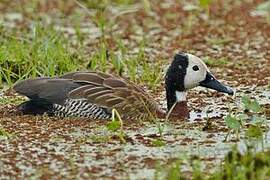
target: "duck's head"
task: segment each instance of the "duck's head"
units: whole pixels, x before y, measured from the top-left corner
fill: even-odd
[[[201,86],[232,95],[235,93],[230,87],[224,85],[217,80],[209,70],[205,64],[200,58],[188,53],[179,53],[175,55],[173,60],[167,71],[165,80],[166,88],[167,105],[168,111],[173,106],[175,102],[181,102],[186,101],[186,91],[197,86]]]

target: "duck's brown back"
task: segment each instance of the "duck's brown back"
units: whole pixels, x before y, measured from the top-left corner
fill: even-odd
[[[133,83],[129,82],[122,78],[99,72],[74,72],[62,76],[58,78],[42,78],[31,80],[26,80],[15,85],[14,89],[19,93],[27,96],[30,98],[30,102],[34,101],[36,106],[36,102],[45,101],[51,103],[52,108],[49,108],[50,110],[49,114],[63,116],[80,116],[105,119],[110,118],[112,109],[116,109],[124,119],[143,119],[155,116],[158,106],[154,99],[141,88]],[[24,103],[24,106],[31,110],[31,102],[27,107]],[[41,103],[43,108],[45,103]]]

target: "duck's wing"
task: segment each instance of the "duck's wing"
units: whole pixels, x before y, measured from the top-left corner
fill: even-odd
[[[90,103],[110,110],[114,108],[125,118],[138,118],[148,116],[155,111],[158,106],[154,99],[141,88],[136,85],[125,80],[125,79],[108,74],[100,72],[88,71],[90,72],[79,72],[69,73],[56,78],[40,78],[24,80],[14,85],[14,90],[19,93],[26,96],[32,100],[41,100],[53,104],[63,105],[67,99],[82,99],[86,100]]]
[[[68,73],[62,76],[53,78],[46,77],[42,77],[31,79],[24,80],[16,83],[13,88],[17,93],[27,96],[29,99],[34,100],[45,100],[49,102],[49,103],[53,103],[63,105],[65,101],[68,97],[69,92],[84,85],[86,83],[77,83],[72,80],[72,76],[78,72],[71,72],[73,73]],[[91,71],[86,71],[89,73],[93,72]],[[86,73],[87,72],[82,72],[82,73]]]
[[[29,79],[16,83],[13,88],[17,93],[27,96],[29,99],[34,100],[43,100],[53,104],[58,104],[63,105],[65,101],[68,97],[69,92],[81,86],[81,84],[75,83],[71,79],[53,78],[37,78],[33,79]]]
[[[74,83],[83,84],[79,87],[74,89],[68,93],[68,97],[72,99],[87,99],[88,102],[104,108],[111,109],[115,108],[123,117],[130,118],[142,118],[149,115],[157,109],[157,104],[152,97],[148,94],[141,88],[134,84],[126,81],[125,79],[108,74],[99,72],[78,72],[66,75],[61,78],[67,78],[72,79]]]

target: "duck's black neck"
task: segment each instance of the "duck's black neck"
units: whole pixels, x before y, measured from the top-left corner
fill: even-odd
[[[176,90],[172,89],[169,89],[171,88],[166,86],[166,92],[167,106],[167,108],[168,112],[176,101]]]
[[[173,105],[177,102],[186,101],[185,98],[185,93],[184,89],[180,89],[174,86],[174,84],[169,84],[171,83],[167,84],[166,82],[166,92],[167,106],[167,110],[169,111]],[[181,96],[183,97],[180,97]]]
[[[172,106],[173,106],[176,101],[177,103],[177,95],[178,95],[185,92],[184,79],[185,81],[186,70],[188,66],[188,57],[184,54],[176,54],[174,57],[174,59],[171,64],[166,74],[165,81],[166,88],[167,108],[169,111]],[[181,101],[181,99],[178,99],[178,101]]]

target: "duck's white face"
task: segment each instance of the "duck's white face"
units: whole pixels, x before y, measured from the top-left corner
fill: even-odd
[[[191,54],[186,53],[186,54],[188,57],[188,65],[186,69],[186,74],[184,80],[184,85],[185,89],[189,89],[193,88],[197,86],[199,86],[200,82],[204,81],[206,77],[207,72],[211,72],[209,70],[203,61],[199,58]]]
[[[168,104],[168,111],[172,107],[175,102],[186,101],[186,90],[198,86],[209,88],[217,91],[227,93],[233,96],[234,90],[226,86],[221,83],[214,77],[205,64],[201,59],[191,54],[185,53],[179,53],[175,55],[173,60],[167,71],[165,79],[167,104]]]

